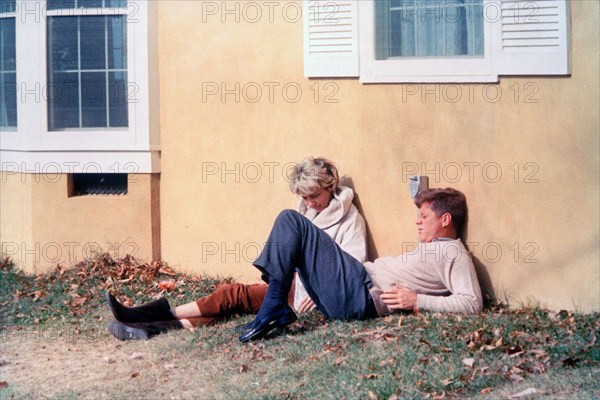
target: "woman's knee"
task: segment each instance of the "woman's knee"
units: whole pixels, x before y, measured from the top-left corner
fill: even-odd
[[[302,214],[294,210],[288,209],[281,211],[276,219],[275,224],[281,226],[281,225],[288,226],[297,226],[301,224],[305,218]]]
[[[283,219],[284,220],[294,220],[301,216],[302,215],[298,212],[294,210],[290,209],[285,209],[280,212],[277,218],[277,220]]]

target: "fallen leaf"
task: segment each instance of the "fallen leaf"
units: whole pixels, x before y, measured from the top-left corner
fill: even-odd
[[[71,302],[71,307],[74,308],[82,306],[87,300],[87,298],[78,295],[77,294]]]
[[[248,371],[248,369],[247,365],[244,365],[244,364],[240,366],[238,370],[239,373],[244,373]]]
[[[129,357],[130,360],[134,360],[141,359],[145,356],[144,355],[143,353],[135,352]]]
[[[382,360],[379,365],[382,367],[388,366],[389,365],[393,365],[395,364],[395,360],[393,358],[389,358],[385,360]]]
[[[488,393],[492,392],[493,388],[489,387],[485,388],[480,391],[480,394],[490,394]]]
[[[349,358],[349,356],[345,356],[347,357],[340,357],[336,359],[335,365],[338,366],[342,364],[345,360]]]
[[[511,398],[520,398],[529,396],[534,395],[538,393],[538,390],[534,388],[529,388],[522,391],[512,395]]]
[[[166,291],[170,291],[175,289],[175,282],[172,280],[167,280],[159,282],[159,286],[161,290]]]
[[[446,397],[446,393],[447,392],[443,391],[439,394],[436,392],[435,391],[432,395],[432,399],[436,400],[440,400],[445,398]]]
[[[33,301],[36,301],[40,299],[41,298],[45,297],[45,293],[41,290],[38,290],[28,294],[26,295],[33,298]]]
[[[372,391],[368,391],[368,397],[372,400],[378,400],[378,398]]]
[[[524,372],[525,371],[517,366],[513,366],[511,369],[511,373],[518,374],[523,374]]]
[[[531,365],[531,369],[534,373],[541,374],[547,372],[547,366],[545,363],[538,361],[534,361],[532,367]]]
[[[515,382],[519,382],[523,380],[524,379],[521,375],[515,374],[511,374],[510,377],[511,380]]]
[[[135,372],[131,374],[130,379],[134,379],[138,377],[139,376],[139,372]]]
[[[474,364],[475,360],[474,358],[464,358],[463,360],[462,358],[462,363],[469,367],[470,368],[472,368]]]
[[[8,387],[8,385],[7,381],[0,381],[0,388],[4,388]]]

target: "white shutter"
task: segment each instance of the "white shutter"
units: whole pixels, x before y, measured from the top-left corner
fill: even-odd
[[[498,21],[492,21],[494,36],[494,70],[499,75],[570,75],[569,49],[569,5],[568,0],[539,0],[517,1],[502,0],[493,4],[497,11]],[[494,13],[490,12],[487,18]]]
[[[303,1],[304,31],[304,74],[308,77],[359,77],[358,29],[358,0],[322,0],[314,1]]]

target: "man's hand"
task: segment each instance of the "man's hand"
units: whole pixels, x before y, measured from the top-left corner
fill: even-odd
[[[302,299],[300,303],[297,312],[302,313],[307,312],[313,310],[316,306],[312,300],[309,296],[307,296]]]
[[[416,308],[417,300],[417,294],[409,289],[397,283],[396,283],[395,287],[392,288],[383,292],[381,296],[382,301],[392,310],[413,310]]]

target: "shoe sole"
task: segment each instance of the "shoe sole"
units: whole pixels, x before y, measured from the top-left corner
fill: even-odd
[[[255,332],[251,329],[239,337],[240,342],[245,343],[262,339],[274,330],[278,328],[283,329],[298,319],[294,313],[293,316],[289,318],[282,321],[278,320],[271,321],[267,326]]]
[[[130,327],[118,321],[113,321],[108,324],[107,328],[110,333],[115,337],[120,340],[124,341],[129,340],[148,340],[149,336],[147,332],[141,329],[135,328]]]

